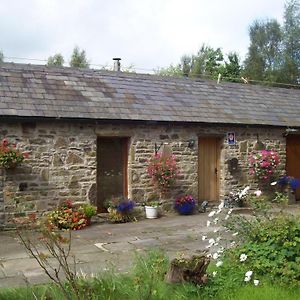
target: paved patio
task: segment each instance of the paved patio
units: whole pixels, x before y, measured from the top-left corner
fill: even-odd
[[[207,241],[202,241],[202,236],[216,229],[218,227],[206,227],[207,218],[207,213],[188,216],[173,216],[163,217],[159,219],[120,224],[95,224],[90,227],[80,231],[76,231],[72,233],[72,252],[76,257],[78,269],[86,273],[98,273],[113,265],[115,269],[121,272],[127,271],[131,267],[135,252],[140,252],[152,248],[159,248],[165,250],[170,257],[175,257],[178,253],[193,254],[202,249],[207,245]],[[13,232],[0,232],[0,287],[8,287],[46,282],[49,280],[33,258],[29,257],[24,248],[18,241]]]

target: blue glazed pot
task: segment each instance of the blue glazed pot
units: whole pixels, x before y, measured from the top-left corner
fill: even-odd
[[[195,203],[185,203],[181,205],[176,205],[175,208],[178,212],[180,214],[184,215],[188,215],[193,213],[195,207]]]

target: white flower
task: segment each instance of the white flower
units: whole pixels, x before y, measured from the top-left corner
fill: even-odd
[[[262,191],[260,190],[258,190],[253,193],[258,197],[262,194]]]
[[[245,273],[245,277],[251,277],[253,273],[253,271],[248,271]]]
[[[240,262],[242,262],[246,261],[247,257],[247,255],[243,253],[243,254],[240,255]]]
[[[238,195],[239,199],[240,199],[247,194],[247,193],[250,188],[248,185],[247,187],[242,190]]]
[[[206,240],[207,238],[207,236],[202,236],[202,241]]]
[[[216,242],[218,242],[222,239],[221,238],[220,236],[216,238]]]
[[[213,278],[214,277],[217,275],[217,271],[214,271],[212,274]]]
[[[230,215],[227,214],[224,219],[227,220],[228,219]]]
[[[224,247],[220,247],[220,248],[217,252],[221,254],[224,252]]]
[[[211,223],[210,221],[207,221],[207,227],[209,227]]]
[[[218,267],[222,266],[223,262],[222,261],[218,261],[216,264],[216,267]]]
[[[221,202],[218,207],[219,211],[220,210],[224,207],[224,201],[221,201]]]
[[[216,242],[215,241],[212,237],[211,240],[210,238],[208,242],[211,246],[212,245]]]
[[[237,236],[238,234],[238,232],[236,232],[231,235],[233,236]]]
[[[216,212],[216,214],[219,214],[222,210],[223,209],[218,209]]]
[[[246,282],[248,282],[252,279],[249,277],[245,277],[244,280]]]
[[[212,257],[214,258],[212,259],[216,259],[215,260],[219,258],[219,254],[218,253],[214,253]]]
[[[212,232],[216,233],[220,230],[218,229],[216,229]]]
[[[255,279],[254,281],[253,281],[255,286],[258,286],[260,281]]]
[[[234,241],[233,240],[230,244],[231,247],[235,245],[237,243]]]
[[[217,223],[219,219],[220,218],[216,218],[213,220],[215,225],[216,223],[217,225]]]
[[[209,258],[212,256],[212,255],[210,253],[205,256]]]
[[[213,245],[211,244],[210,244],[205,247],[208,249]]]
[[[271,183],[269,184],[273,186],[274,186],[278,183],[275,181]]]
[[[217,213],[215,211],[211,211],[208,215],[208,217],[211,217],[215,215],[213,214]]]
[[[232,213],[233,209],[229,209],[228,213],[226,214],[230,215]]]

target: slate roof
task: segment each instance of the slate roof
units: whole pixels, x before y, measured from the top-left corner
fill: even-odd
[[[215,81],[197,80],[193,79],[164,77],[149,75],[67,68],[62,68],[17,64],[1,64],[0,69],[0,116],[13,117],[38,117],[107,120],[128,120],[190,122],[261,125],[286,126],[300,127],[300,89],[291,89],[257,86],[253,85],[222,82],[218,85]]]

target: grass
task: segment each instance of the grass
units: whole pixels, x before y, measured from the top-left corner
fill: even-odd
[[[135,265],[131,273],[127,274],[117,274],[113,271],[105,273],[89,281],[79,280],[79,285],[82,291],[83,299],[102,300],[163,300],[167,299],[178,300],[208,299],[221,300],[288,300],[294,300],[299,298],[300,292],[300,286],[294,287],[281,286],[276,284],[272,284],[262,280],[262,284],[256,287],[252,284],[245,284],[238,274],[232,269],[232,273],[227,271],[225,274],[210,279],[209,284],[203,287],[199,287],[191,284],[167,284],[164,280],[165,272],[167,271],[169,263],[167,258],[162,252],[156,251],[151,251],[145,256],[137,256]],[[0,300],[33,300],[37,299],[42,300],[57,300],[64,299],[58,288],[52,285],[42,285],[21,288],[9,289],[0,289]],[[211,271],[215,269],[212,266]]]

